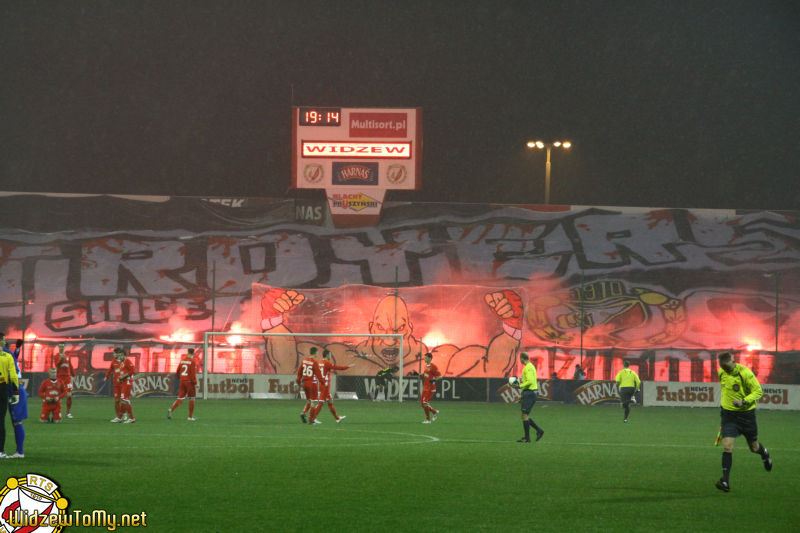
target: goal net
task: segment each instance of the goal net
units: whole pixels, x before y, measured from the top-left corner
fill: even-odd
[[[317,358],[321,363],[324,350],[330,351],[330,361],[340,369],[333,370],[331,378],[331,393],[334,398],[391,399],[402,401],[404,366],[407,362],[403,334],[302,333],[286,332],[275,333],[225,332],[205,332],[203,346],[203,398],[228,397],[271,398],[292,398],[302,394],[295,385],[297,369],[302,359],[310,355],[312,346],[317,348]]]

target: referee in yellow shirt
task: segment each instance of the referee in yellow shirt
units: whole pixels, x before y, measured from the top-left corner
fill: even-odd
[[[732,462],[732,454],[736,437],[744,434],[751,452],[760,454],[765,470],[772,471],[772,460],[768,451],[758,439],[758,432],[755,409],[759,399],[763,394],[761,386],[753,372],[748,368],[735,362],[730,352],[724,352],[718,355],[719,367],[718,372],[721,394],[721,430],[723,450],[722,457],[722,478],[715,484],[718,489],[726,492],[730,491],[729,478]]]
[[[623,360],[623,364],[624,368],[617,373],[615,380],[618,385],[619,393],[624,411],[624,417],[623,422],[627,424],[630,411],[630,405],[635,393],[639,390],[641,382],[636,372],[629,368],[630,364],[628,360]]]
[[[14,404],[18,402],[18,389],[19,385],[17,373],[12,355],[0,349],[0,459],[5,459],[9,457],[5,454],[5,442],[6,438],[5,419],[9,403]],[[0,343],[4,342],[5,337],[5,333],[0,333]]]
[[[518,385],[522,392],[521,402],[521,415],[524,432],[524,437],[516,442],[530,443],[530,427],[536,429],[536,441],[540,440],[544,433],[543,429],[538,426],[533,420],[528,417],[538,397],[537,371],[526,352],[520,353],[520,361],[523,365],[522,378]]]

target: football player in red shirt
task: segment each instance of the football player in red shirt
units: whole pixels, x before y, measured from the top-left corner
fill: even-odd
[[[133,377],[136,372],[132,360],[128,359],[124,350],[120,349],[118,357],[120,362],[119,376],[120,388],[120,398],[121,410],[123,414],[123,423],[135,423],[135,418],[132,411],[131,398],[131,394],[133,386]]]
[[[52,422],[58,423],[62,421],[61,404],[61,398],[65,395],[66,391],[62,382],[57,379],[57,368],[49,368],[49,379],[43,381],[38,390],[38,396],[43,399],[42,407],[40,417],[40,422],[49,422],[52,415]]]
[[[122,422],[123,413],[120,399],[121,391],[121,386],[119,381],[119,377],[121,369],[121,364],[119,360],[119,355],[123,349],[116,347],[113,352],[113,359],[110,366],[105,375],[105,379],[113,378],[113,392],[115,412],[116,416],[109,422],[118,423]]]
[[[196,377],[196,364],[194,358],[194,348],[189,348],[187,352],[181,359],[177,368],[177,375],[179,379],[179,389],[177,398],[168,411],[168,419],[172,419],[172,413],[177,407],[181,405],[182,401],[187,398],[189,399],[189,413],[188,420],[192,421],[196,420],[193,415],[195,403],[197,378]]]
[[[327,404],[337,423],[347,417],[338,415],[333,404],[330,392],[330,379],[332,370],[347,370],[355,365],[339,366],[335,365],[331,359],[332,354],[329,350],[325,349],[322,356],[323,360],[319,363],[321,378],[319,387],[318,400],[314,417],[315,420],[323,406],[323,402]]]
[[[439,411],[430,406],[430,401],[435,394],[436,390],[435,380],[442,376],[435,364],[432,363],[432,354],[427,352],[424,356],[426,366],[422,375],[423,379],[423,386],[420,398],[420,402],[426,414],[426,419],[421,423],[429,424],[437,420]]]
[[[56,364],[57,374],[57,379],[64,385],[66,401],[66,418],[73,418],[71,413],[72,399],[72,392],[73,388],[72,379],[75,375],[75,371],[68,357],[64,353],[65,343],[59,343],[58,347],[59,351],[59,357]]]
[[[312,346],[309,350],[309,356],[303,358],[298,368],[296,382],[299,388],[302,385],[306,398],[306,404],[300,416],[303,423],[306,423],[306,414],[309,414],[308,424],[321,424],[316,419],[316,407],[318,399],[318,383],[322,383],[322,378],[316,358],[318,351],[318,347]]]

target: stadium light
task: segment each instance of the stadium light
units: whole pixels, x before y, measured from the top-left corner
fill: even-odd
[[[540,140],[528,141],[526,146],[530,149],[546,149],[546,165],[545,188],[545,204],[550,204],[550,185],[551,163],[550,157],[552,148],[558,148],[567,150],[571,148],[572,144],[570,141],[555,141],[547,143]]]

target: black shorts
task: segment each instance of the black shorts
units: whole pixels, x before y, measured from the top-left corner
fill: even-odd
[[[620,387],[619,390],[620,397],[623,404],[630,403],[634,395],[635,391],[635,387]]]
[[[731,437],[735,438],[741,435],[745,436],[748,442],[755,442],[758,438],[758,433],[755,409],[744,411],[732,411],[721,408],[721,433],[722,437]]]
[[[538,398],[538,392],[535,390],[522,390],[521,409],[522,413],[529,414]]]

